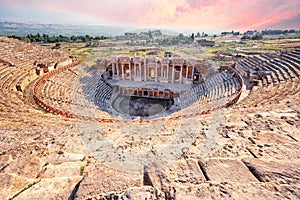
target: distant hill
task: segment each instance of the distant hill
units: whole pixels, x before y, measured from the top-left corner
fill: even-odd
[[[28,23],[10,22],[4,21],[0,21],[0,35],[3,36],[14,35],[21,36],[25,36],[28,34],[45,33],[45,34],[58,36],[59,35],[69,36],[76,35],[74,36],[84,35],[97,36],[101,35],[106,36],[115,36],[121,34],[127,30],[131,29],[130,27],[112,26],[100,26],[78,25],[72,25],[54,24],[50,24]]]
[[[136,29],[125,31],[124,33],[126,32],[131,33],[135,33],[148,32],[149,30],[152,31],[156,30],[160,30],[162,34],[167,35],[169,35],[178,36],[179,32],[167,29],[151,28],[138,28],[140,29]]]
[[[84,35],[97,36],[101,35],[102,36],[113,36],[122,35],[127,32],[132,33],[138,33],[151,31],[156,30],[161,30],[161,34],[168,35],[178,36],[179,33],[175,31],[166,29],[150,28],[137,28],[121,26],[110,26],[106,25],[101,26],[81,25],[56,24],[27,23],[16,22],[4,21],[0,21],[0,36],[10,36],[8,35],[25,36],[31,34],[43,33],[52,36],[52,35],[56,36],[60,35],[69,36],[75,35],[76,36]]]

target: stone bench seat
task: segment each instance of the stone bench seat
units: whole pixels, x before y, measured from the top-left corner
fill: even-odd
[[[293,71],[294,75],[297,77],[299,77],[300,73],[300,69],[299,64],[298,64],[291,60],[285,57],[281,57],[281,62],[282,62],[288,67],[289,67],[290,70]]]

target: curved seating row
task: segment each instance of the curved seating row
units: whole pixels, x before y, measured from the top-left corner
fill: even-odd
[[[42,107],[51,112],[73,118],[77,118],[85,120],[95,120],[101,122],[117,122],[123,120],[112,117],[109,113],[114,113],[111,110],[110,99],[114,88],[101,78],[101,77],[97,72],[83,66],[75,65],[51,71],[41,78],[35,85],[35,97],[37,101]],[[180,102],[187,105],[193,102],[197,102],[196,106],[204,105],[206,103],[216,103],[213,107],[207,107],[195,113],[188,113],[184,116],[176,116],[172,115],[172,117],[160,116],[161,118],[154,120],[167,120],[193,116],[209,113],[213,110],[232,105],[238,98],[241,92],[242,80],[234,69],[226,67],[214,76],[206,80],[204,84],[194,86],[190,92],[182,94]],[[139,122],[149,122],[149,120],[142,120]]]
[[[0,37],[0,58],[1,62],[0,69],[0,89],[0,103],[5,105],[8,110],[10,108],[15,111],[20,111],[32,108],[23,97],[23,93],[26,86],[31,82],[35,80],[38,76],[35,69],[35,62],[41,63],[45,63],[62,61],[68,59],[68,55],[62,52],[54,51],[50,48],[36,45],[15,39],[4,37]]]
[[[243,107],[251,106],[259,104],[271,103],[276,102],[294,95],[298,93],[300,88],[300,53],[299,49],[291,51],[284,51],[271,54],[261,54],[247,57],[239,61],[235,64],[235,68],[242,74],[244,78],[250,80],[253,84],[249,96],[240,102],[240,106],[245,106]],[[258,85],[253,85],[255,81]]]
[[[200,105],[203,104],[208,104],[209,102],[213,104],[216,100],[221,100],[221,99],[225,100],[227,98],[235,95],[241,90],[242,84],[239,80],[235,75],[235,74],[225,69],[208,78],[202,83],[198,85],[193,86],[191,90],[183,93],[180,96],[181,107],[184,108],[189,107],[190,105],[195,103]]]

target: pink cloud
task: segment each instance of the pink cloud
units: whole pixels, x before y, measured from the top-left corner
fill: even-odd
[[[288,19],[292,19],[296,17],[300,14],[300,1],[296,0],[288,0],[284,1],[276,0],[270,0],[266,1],[258,0],[254,0],[250,1],[246,0],[159,0],[156,1],[152,0],[130,0],[126,1],[114,0],[91,0],[87,1],[71,0],[66,0],[54,1],[46,0],[42,1],[38,0],[2,0],[2,4],[9,6],[12,8],[16,7],[21,8],[31,8],[43,10],[46,12],[58,12],[65,13],[66,17],[70,14],[79,14],[83,16],[88,16],[96,21],[102,22],[104,21],[112,24],[135,25],[183,28],[206,30],[204,29],[236,29],[244,30],[249,29],[260,29],[273,24],[277,24]],[[295,26],[290,28],[299,28],[299,24],[295,24]]]
[[[246,5],[240,6],[242,12],[233,12],[231,15],[232,19],[231,26],[236,27],[243,29],[262,29],[267,25],[277,23],[286,19],[296,17],[300,12],[300,4],[296,1],[292,1],[288,4],[284,3],[280,3],[276,1],[261,2],[260,4],[254,4],[252,0],[252,3],[247,3]]]

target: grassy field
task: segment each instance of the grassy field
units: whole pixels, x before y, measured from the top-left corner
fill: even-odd
[[[272,52],[287,49],[292,49],[300,45],[300,35],[287,38],[283,36],[268,36],[261,40],[248,40],[242,41],[240,36],[227,36],[209,37],[205,39],[215,41],[215,46],[211,47],[201,47],[197,42],[191,43],[193,44],[178,45],[160,46],[156,44],[152,44],[140,46],[127,45],[127,41],[118,41],[113,38],[103,41],[97,44],[88,45],[85,43],[64,43],[60,46],[63,50],[71,54],[84,63],[89,66],[95,64],[98,59],[108,59],[113,56],[145,56],[150,55],[163,57],[166,51],[172,52],[176,56],[190,59],[209,60],[216,56],[216,52],[229,53],[235,55],[239,54],[242,55],[248,52]],[[213,60],[219,64],[229,64],[232,63],[215,59]]]

